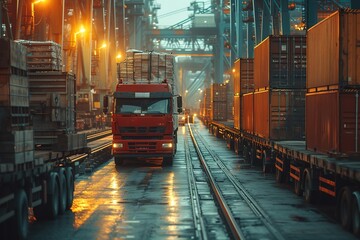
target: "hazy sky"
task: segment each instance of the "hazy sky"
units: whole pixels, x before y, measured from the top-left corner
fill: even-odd
[[[188,18],[191,13],[191,11],[187,11],[187,7],[189,7],[191,2],[195,1],[193,0],[156,0],[156,2],[160,4],[162,9],[158,10],[158,15],[159,27],[165,26],[169,26],[177,23],[183,20]]]

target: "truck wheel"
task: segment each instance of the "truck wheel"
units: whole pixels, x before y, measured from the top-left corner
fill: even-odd
[[[59,194],[60,192],[58,180],[58,173],[54,172],[53,171],[50,175],[48,189],[48,211],[48,215],[50,219],[55,219],[59,213]]]
[[[15,228],[13,232],[15,240],[16,239],[26,239],[28,232],[28,200],[25,192],[22,188],[16,192],[15,197],[15,215],[14,217],[12,226]]]
[[[123,163],[123,159],[119,157],[114,157],[115,165],[118,166],[122,165]]]
[[[360,192],[355,192],[353,193],[352,208],[352,226],[353,232],[355,236],[360,237]]]
[[[349,230],[352,224],[351,220],[352,216],[351,209],[352,204],[351,203],[352,198],[351,194],[351,190],[349,187],[345,187],[341,193],[340,200],[338,208],[339,208],[339,215],[341,224],[345,229]]]
[[[300,180],[295,180],[294,178],[294,191],[297,196],[301,196],[303,195],[303,191],[301,183],[301,177]]]
[[[279,183],[283,183],[284,180],[282,179],[284,178],[283,175],[284,175],[283,172],[276,168],[275,169],[275,174],[276,182]]]
[[[72,171],[72,167],[67,167],[66,170],[66,182],[67,188],[66,194],[67,198],[66,205],[66,209],[70,209],[73,203],[74,193],[74,176]]]
[[[311,176],[310,171],[307,169],[305,169],[304,186],[304,193],[303,191],[304,200],[308,203],[314,203],[316,198],[316,191],[314,191],[312,186],[313,184],[313,180]]]
[[[172,166],[173,162],[173,157],[164,157],[163,160],[162,165],[165,166]]]
[[[67,188],[66,175],[65,168],[60,168],[58,172],[59,178],[59,214],[63,214],[65,212],[67,204]]]

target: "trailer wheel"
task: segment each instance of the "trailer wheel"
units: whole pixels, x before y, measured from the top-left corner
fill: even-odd
[[[55,219],[59,213],[59,194],[60,192],[58,180],[58,173],[54,172],[53,171],[50,175],[48,189],[48,215],[50,219]]]
[[[360,237],[360,192],[358,191],[357,191],[353,193],[352,204],[352,226],[353,232],[355,236]]]
[[[309,170],[307,169],[305,169],[304,172],[304,190],[303,194],[304,198],[307,203],[314,203],[314,202],[316,198],[316,194],[312,187],[312,178]]]
[[[67,167],[66,170],[66,182],[67,188],[66,194],[67,198],[66,205],[66,209],[70,209],[73,203],[74,193],[74,177],[73,172],[71,167]]]
[[[122,165],[124,160],[122,158],[118,157],[114,157],[115,165],[118,166]]]
[[[58,173],[59,175],[59,214],[63,214],[65,212],[67,204],[67,187],[66,172],[64,167],[60,168]]]
[[[262,167],[263,173],[267,173],[271,172],[271,163],[270,165],[268,159],[267,161],[267,156],[266,151],[263,151],[262,158]]]
[[[15,240],[16,239],[26,239],[28,232],[28,201],[27,196],[24,190],[22,189],[21,189],[15,193],[15,215],[14,217],[12,226],[15,228],[13,232]]]
[[[351,190],[349,187],[345,187],[341,192],[341,196],[338,208],[339,208],[339,215],[341,224],[345,229],[349,230],[352,224],[351,219],[352,221],[351,204],[352,197],[351,194]]]

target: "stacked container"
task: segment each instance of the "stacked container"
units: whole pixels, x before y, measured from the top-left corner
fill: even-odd
[[[307,52],[308,57],[307,76],[306,113],[306,127],[307,149],[324,153],[329,153],[337,155],[347,155],[358,154],[360,150],[359,110],[360,70],[360,54],[359,47],[360,37],[359,33],[360,25],[360,10],[340,10],[331,15],[327,18],[313,27],[308,31],[307,44],[308,47]]]
[[[211,105],[211,88],[206,88],[204,92],[203,91],[203,96],[200,105],[200,113],[201,117],[205,120],[210,119]]]
[[[227,119],[227,84],[223,84],[215,83],[211,85],[211,106],[210,119],[216,121],[226,121]]]
[[[254,60],[252,59],[239,59],[235,61],[233,70],[234,88],[233,100],[234,104],[234,128],[243,130],[247,131],[252,128],[249,124],[253,122],[252,116],[244,116],[243,109],[244,101],[248,102],[248,98],[243,94],[252,93],[254,89],[254,71],[253,73],[254,64],[253,66]],[[249,101],[252,103],[253,100]],[[248,113],[253,113],[249,111]]]
[[[29,85],[27,75],[26,55],[27,51],[26,47],[18,43],[0,38],[0,48],[2,51],[2,55],[0,59],[0,124],[0,145],[3,146],[0,150],[0,172],[14,171],[22,166],[32,166],[26,164],[33,161],[34,151],[33,130],[30,125],[29,102]]]
[[[305,136],[305,122],[304,124],[305,100],[306,72],[306,38],[303,36],[270,36],[255,47],[254,72],[254,91],[253,96],[245,95],[248,99],[244,100],[247,106],[251,107],[251,98],[253,98],[253,109],[244,107],[244,116],[248,116],[249,120],[253,113],[253,132],[249,125],[247,131],[266,139],[277,140],[304,140]]]

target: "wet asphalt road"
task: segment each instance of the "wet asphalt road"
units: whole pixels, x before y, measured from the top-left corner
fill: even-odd
[[[92,173],[81,175],[76,181],[74,202],[72,208],[63,215],[52,221],[32,223],[30,227],[29,239],[46,239],[50,240],[77,239],[84,239],[88,240],[97,239],[197,239],[193,218],[186,170],[184,142],[185,127],[180,127],[178,149],[173,166],[161,167],[161,159],[147,162],[125,162],[124,166],[116,168],[114,162],[110,161],[102,166]],[[342,228],[313,207],[305,204],[301,198],[296,196],[286,187],[276,184],[273,175],[264,175],[257,172],[257,179],[246,178],[256,170],[245,167],[239,157],[227,150],[223,141],[212,137],[202,126],[198,126],[200,130],[208,141],[213,141],[214,146],[218,146],[217,153],[227,161],[227,166],[232,170],[251,193],[255,195],[259,202],[264,208],[269,209],[269,214],[274,220],[274,224],[280,226],[287,239],[355,239],[353,235],[341,229]]]

